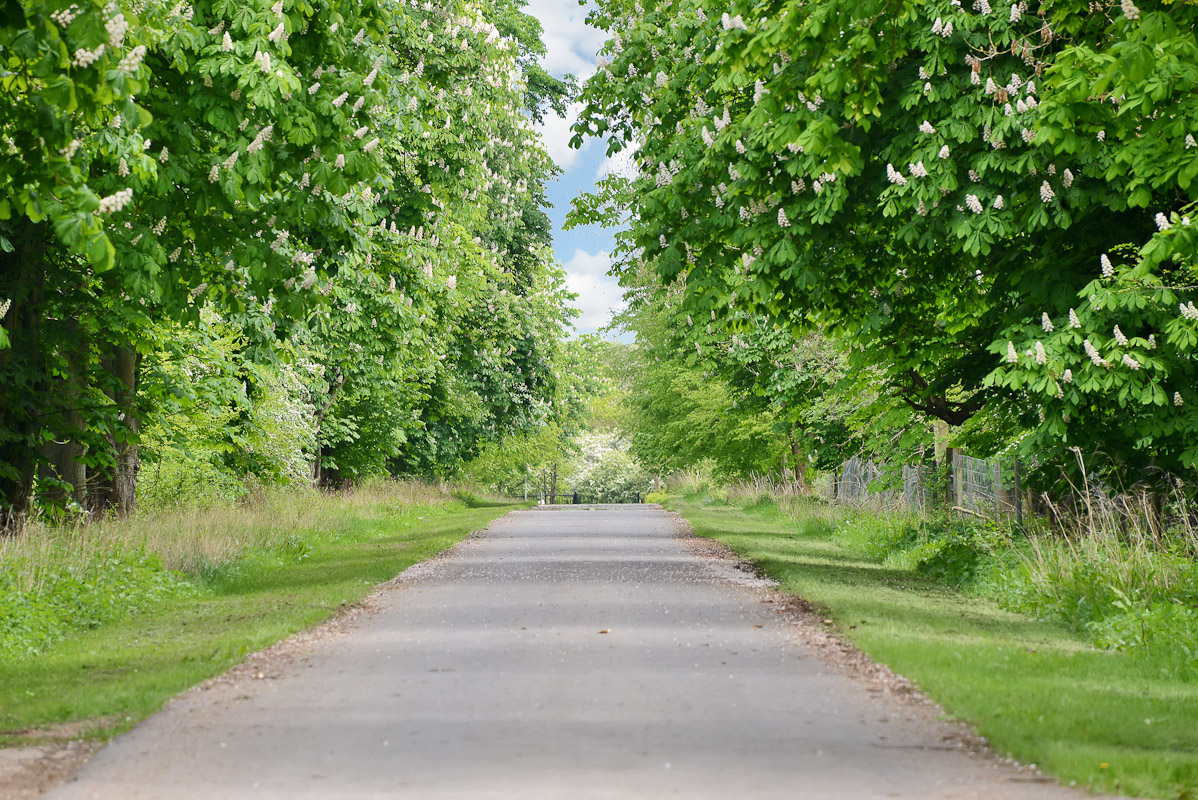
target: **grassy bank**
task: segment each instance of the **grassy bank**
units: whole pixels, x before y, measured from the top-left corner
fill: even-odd
[[[513,508],[416,484],[379,483],[351,495],[290,494],[265,497],[238,508],[156,516],[77,529],[43,530],[4,544],[0,551],[1,603],[29,611],[0,618],[0,643],[8,647],[0,656],[0,746],[28,744],[64,735],[106,738],[133,726],[173,695],[229,668],[247,655],[324,620],[411,565],[435,555]]]
[[[962,592],[931,575],[901,567],[835,540],[835,520],[816,514],[786,516],[769,504],[739,507],[669,497],[664,504],[685,515],[699,534],[725,542],[791,591],[823,607],[842,632],[866,652],[913,681],[955,716],[971,723],[1002,752],[1038,766],[1061,780],[1097,791],[1173,800],[1198,797],[1198,679],[1152,652],[1118,652],[1096,648],[1090,639],[1062,621],[1037,620],[1002,610],[994,601]]]

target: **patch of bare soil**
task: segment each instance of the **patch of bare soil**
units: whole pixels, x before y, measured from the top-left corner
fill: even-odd
[[[678,537],[694,555],[715,566],[712,571],[715,576],[731,575],[739,577],[731,582],[753,592],[789,624],[792,638],[838,672],[865,684],[868,691],[907,715],[936,729],[944,749],[965,751],[977,757],[989,759],[1015,768],[1025,776],[1021,780],[1033,782],[1052,782],[1031,766],[1021,764],[994,751],[986,740],[967,724],[950,719],[944,709],[920,690],[914,683],[871,658],[833,627],[835,623],[819,608],[803,598],[783,591],[775,581],[761,574],[754,564],[743,559],[730,547],[718,541],[696,535],[688,521],[676,512],[668,512],[676,527]],[[755,575],[756,584],[738,576]]]
[[[80,738],[86,734],[111,727],[117,719],[107,717],[60,724],[36,729],[0,732],[7,739],[15,739],[23,743],[19,746],[0,748],[0,800],[30,800],[39,797],[61,783],[90,758],[103,742]]]

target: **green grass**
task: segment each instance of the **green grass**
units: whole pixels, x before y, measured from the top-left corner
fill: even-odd
[[[107,738],[127,729],[158,709],[168,698],[231,667],[252,653],[331,617],[338,609],[361,601],[376,585],[389,580],[409,566],[432,557],[514,507],[489,504],[478,509],[456,501],[436,506],[404,507],[345,503],[343,516],[332,529],[302,531],[271,545],[253,548],[234,559],[187,578],[185,590],[133,614],[64,638],[37,655],[0,660],[0,746],[25,745],[55,738],[53,725],[80,722],[85,738]]]
[[[687,517],[697,533],[726,543],[792,592],[822,607],[845,635],[871,656],[914,682],[955,717],[971,723],[1001,752],[1038,766],[1058,779],[1097,791],[1155,798],[1198,798],[1198,683],[1143,655],[1098,650],[1060,623],[1033,620],[1002,610],[991,601],[965,595],[914,572],[890,567],[835,544],[830,523],[813,517],[787,518],[770,505],[741,508],[670,498],[665,505]]]

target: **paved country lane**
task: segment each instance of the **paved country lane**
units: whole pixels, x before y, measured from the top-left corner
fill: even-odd
[[[374,609],[328,635],[301,642],[302,654],[262,680],[228,680],[189,693],[99,753],[74,779],[49,796],[55,800],[159,798],[177,800],[428,798],[553,800],[600,798],[774,798],[1056,800],[1084,795],[1035,780],[1032,775],[945,745],[949,727],[869,691],[865,682],[848,677],[794,640],[794,629],[752,591],[729,580],[686,546],[671,515],[651,506],[547,508],[513,513],[432,563],[415,567],[373,600]]]

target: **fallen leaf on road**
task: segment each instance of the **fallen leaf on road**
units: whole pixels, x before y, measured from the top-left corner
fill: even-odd
[[[611,630],[606,628],[598,632],[601,634],[608,634],[612,631],[609,631]]]

